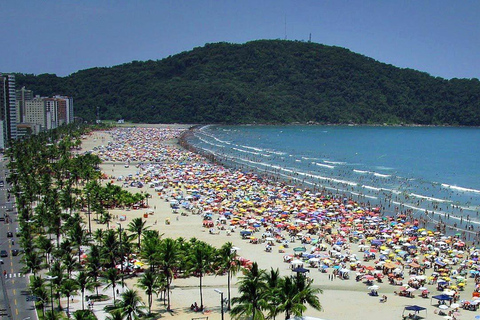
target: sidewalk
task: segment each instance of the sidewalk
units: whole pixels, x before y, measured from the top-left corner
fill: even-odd
[[[112,288],[110,287],[106,289],[103,285],[98,289],[99,294],[104,294],[108,296],[108,300],[102,301],[96,301],[94,302],[92,311],[99,320],[105,320],[109,314],[103,310],[106,306],[113,305],[114,303],[112,295]],[[70,302],[70,316],[74,312],[78,310],[82,310],[82,297],[80,291],[78,295],[73,296],[73,302]],[[118,289],[119,295],[115,294],[116,301],[122,293],[128,289],[126,285],[122,288],[120,282],[115,289]],[[94,294],[94,292],[85,291],[85,300],[84,305],[86,311],[89,307],[87,299],[88,296]],[[66,301],[62,301],[62,306],[66,308]]]

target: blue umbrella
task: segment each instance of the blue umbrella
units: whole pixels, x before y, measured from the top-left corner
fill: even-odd
[[[305,273],[311,271],[307,269],[302,267],[298,267],[292,270],[294,272],[301,273]]]

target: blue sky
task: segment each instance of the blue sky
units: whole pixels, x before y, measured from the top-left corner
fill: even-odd
[[[308,40],[310,32],[313,42],[343,47],[383,62],[404,68],[411,68],[444,78],[480,78],[480,1],[468,0],[455,1],[434,0],[428,1],[372,0],[344,1],[300,0],[294,1],[272,0],[201,1],[163,0],[98,1],[88,0],[1,0],[0,5],[0,72],[49,73],[65,76],[77,71],[94,67],[112,66],[138,60],[157,60],[209,43],[222,42],[241,43],[261,39],[283,39],[296,40]]]

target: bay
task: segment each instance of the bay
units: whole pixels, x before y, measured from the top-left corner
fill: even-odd
[[[434,220],[464,228],[478,227],[480,223],[480,128],[436,127],[331,126],[312,126],[300,125],[278,126],[224,126],[210,125],[197,130],[189,139],[189,143],[199,150],[213,155],[218,161],[243,170],[253,170],[266,175],[279,177],[293,184],[302,184],[312,189],[329,192],[337,196],[351,197],[371,206],[380,206],[387,215],[407,211],[418,214],[433,213]]]

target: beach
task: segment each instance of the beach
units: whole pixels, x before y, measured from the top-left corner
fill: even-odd
[[[401,319],[405,306],[416,305],[427,308],[419,314],[432,319],[443,318],[433,313],[438,310],[436,300],[431,300],[432,295],[441,294],[437,289],[438,281],[447,277],[458,301],[471,300],[475,287],[475,279],[470,277],[469,271],[477,268],[471,257],[478,250],[459,248],[461,241],[450,237],[443,239],[451,248],[435,250],[435,241],[440,241],[440,235],[423,231],[401,243],[393,240],[407,236],[406,230],[416,225],[414,221],[405,221],[405,217],[384,217],[372,208],[361,208],[355,203],[344,203],[343,199],[328,199],[286,186],[280,186],[245,173],[231,171],[184,150],[177,145],[178,133],[188,127],[179,125],[160,125],[153,129],[148,126],[135,129],[117,129],[94,132],[82,141],[82,152],[91,151],[105,159],[100,168],[107,177],[103,181],[125,186],[134,181],[144,181],[142,188],[127,187],[131,192],[149,192],[148,208],[125,210],[113,209],[114,222],[120,222],[124,227],[134,218],[143,217],[150,229],[159,231],[163,238],[194,237],[218,247],[227,242],[232,242],[241,258],[257,263],[261,269],[278,268],[281,275],[292,275],[292,261],[299,260],[309,272],[305,274],[314,281],[313,285],[323,290],[319,298],[324,310],[319,312],[310,308],[303,315],[327,319]],[[227,293],[227,276],[208,275],[204,279],[203,297],[206,310],[205,314],[192,312],[189,305],[199,300],[198,278],[174,279],[171,296],[173,312],[167,313],[162,301],[155,299],[152,311],[160,313],[162,318],[189,319],[207,316],[211,319],[220,319],[220,296],[214,289]],[[422,285],[429,291],[429,298],[420,297],[422,290],[409,290],[410,270],[426,280]],[[402,285],[390,285],[385,271],[385,263],[393,263],[403,276]],[[443,277],[441,272],[430,282],[436,260],[430,255],[438,251],[438,257],[450,268]],[[161,192],[148,185],[155,175],[164,177]],[[374,276],[371,285],[378,285],[378,296],[370,296],[366,276]],[[127,286],[138,291],[146,303],[146,295],[135,285],[137,278],[126,279]],[[306,254],[318,255],[318,261],[299,255],[292,248],[305,247]],[[476,312],[460,309],[456,313],[457,318],[473,318]],[[116,130],[132,130],[122,136],[130,139],[127,145],[118,140],[122,135],[115,135]],[[460,292],[458,276],[462,270],[466,272],[464,290]],[[421,273],[411,266],[412,262],[424,266],[427,261],[431,265]],[[407,250],[412,261],[397,259],[399,251]],[[236,284],[241,272],[232,281],[232,296],[237,296]],[[416,297],[410,298],[393,293],[408,290]],[[209,197],[200,189],[207,184],[213,190]],[[204,227],[206,214],[210,214],[213,226]],[[241,237],[241,231],[250,231],[255,239]],[[388,235],[378,246],[371,243],[382,235]],[[363,259],[366,252],[373,253],[376,257],[368,261]],[[92,230],[106,227],[92,220]],[[186,197],[199,194],[198,198],[186,201]],[[172,209],[172,201],[178,201],[178,209]],[[233,195],[242,205],[234,206]],[[388,301],[380,302],[381,295],[386,295]],[[428,244],[419,239],[432,237]],[[155,140],[156,132],[164,138]],[[210,196],[219,201],[207,201]],[[315,218],[316,223],[310,223],[309,218]],[[266,253],[268,242],[272,250]],[[296,234],[290,238],[289,230]],[[343,270],[333,276],[335,270]],[[383,250],[384,259],[379,259]],[[415,231],[422,229],[417,225]],[[385,274],[377,278],[376,274]],[[193,214],[198,209],[200,214]],[[273,236],[273,240],[265,240]],[[426,249],[420,250],[424,244]],[[225,318],[230,318],[227,312]]]

